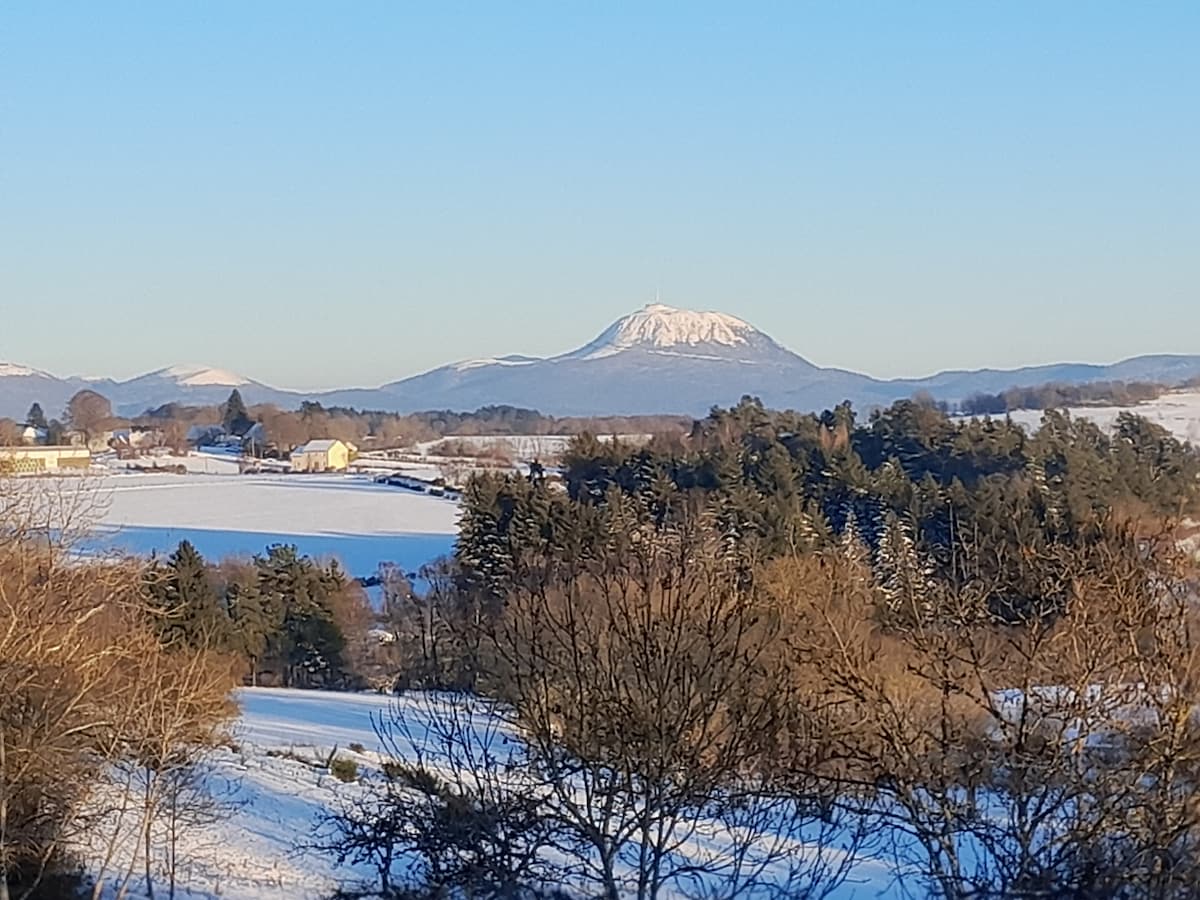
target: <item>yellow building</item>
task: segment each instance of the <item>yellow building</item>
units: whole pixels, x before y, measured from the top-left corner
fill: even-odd
[[[326,440],[312,440],[292,451],[291,460],[293,471],[307,472],[346,471],[351,459],[352,447],[339,439]]]
[[[72,446],[21,446],[19,447],[0,447],[0,475],[13,475],[87,471],[91,464],[91,453],[86,447]]]

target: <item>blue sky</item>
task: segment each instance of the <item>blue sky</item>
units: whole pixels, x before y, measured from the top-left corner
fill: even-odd
[[[738,314],[813,361],[887,376],[1065,360],[1107,361],[1144,352],[1200,352],[1200,3],[564,3],[44,2],[15,0],[0,5],[0,358],[67,373],[129,375],[179,361],[211,363],[290,388],[375,384],[464,357],[518,352],[551,355],[588,341],[613,319],[651,300]]]

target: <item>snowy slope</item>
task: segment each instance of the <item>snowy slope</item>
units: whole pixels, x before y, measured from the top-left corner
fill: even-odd
[[[38,369],[17,363],[0,361],[0,417],[22,420],[34,401],[41,404],[47,417],[57,416],[65,406],[67,401],[74,393],[88,385],[80,379],[63,379]]]
[[[238,389],[247,404],[270,403],[289,408],[297,407],[305,395],[275,388],[226,369],[195,364],[169,366],[125,381],[112,383],[108,390],[100,390],[112,401],[117,412],[124,415],[137,415],[148,409],[173,402],[195,405],[211,405],[225,402],[233,388]]]
[[[179,365],[162,369],[154,375],[169,380],[182,387],[196,387],[211,386],[236,387],[252,383],[249,379],[227,370],[208,367],[200,365]]]
[[[187,897],[197,900],[318,900],[327,896],[341,883],[372,877],[365,869],[336,870],[327,857],[297,849],[312,832],[321,811],[359,794],[359,785],[341,783],[321,769],[276,754],[281,751],[314,761],[326,759],[336,745],[339,755],[355,760],[365,772],[378,765],[381,749],[372,724],[373,717],[387,712],[392,703],[402,705],[406,718],[415,724],[412,740],[437,757],[437,748],[419,725],[431,710],[442,708],[450,699],[413,694],[396,697],[273,689],[244,689],[238,693],[242,711],[235,732],[235,749],[223,749],[210,760],[210,781],[228,805],[222,821],[186,830],[181,842],[182,870]],[[889,868],[877,860],[865,859],[855,869],[851,879],[832,896],[837,899],[898,896]],[[134,852],[131,845],[124,845],[104,874],[109,883]],[[90,837],[93,853],[114,830],[112,819]],[[362,754],[348,750],[351,743],[363,745]],[[145,896],[138,883],[134,885],[133,898]]]
[[[1076,407],[1065,410],[1074,417],[1090,419],[1105,430],[1111,430],[1121,413],[1133,413],[1161,425],[1179,439],[1200,446],[1200,391],[1181,391],[1168,393],[1151,401],[1131,407]],[[1044,413],[1039,410],[1019,410],[1008,414],[1012,420],[1031,430],[1038,428]]]
[[[0,361],[0,378],[29,378],[33,377],[48,378],[52,377],[47,373],[25,366]]]

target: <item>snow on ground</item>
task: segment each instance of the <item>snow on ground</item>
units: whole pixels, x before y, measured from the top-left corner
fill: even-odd
[[[1121,412],[1128,412],[1141,416],[1166,428],[1179,439],[1200,445],[1200,391],[1178,391],[1165,394],[1149,402],[1129,407],[1073,407],[1066,410],[1073,417],[1090,419],[1105,430],[1111,430]],[[1039,426],[1044,413],[1040,410],[1017,410],[1009,414],[1012,420],[1023,427],[1033,430]]]
[[[571,435],[450,435],[414,445],[413,450],[420,455],[436,459],[429,451],[444,443],[454,444],[480,451],[496,448],[507,453],[517,459],[556,459],[565,451],[575,436]],[[616,436],[619,440],[629,443],[641,444],[650,441],[652,434],[625,434]],[[601,435],[597,437],[602,443],[613,440],[612,435]]]
[[[328,896],[339,884],[373,877],[368,869],[337,870],[325,856],[300,848],[312,833],[322,811],[359,795],[360,785],[340,783],[321,767],[299,760],[325,761],[336,746],[338,756],[354,759],[363,771],[379,765],[381,748],[373,727],[373,718],[387,712],[392,704],[401,704],[415,725],[411,741],[428,743],[429,737],[420,728],[422,717],[428,715],[429,703],[444,704],[450,699],[413,694],[399,697],[276,689],[246,688],[237,693],[242,711],[234,732],[234,749],[224,748],[211,758],[209,779],[217,794],[227,800],[225,816],[216,822],[186,829],[180,841],[182,895],[197,900],[220,897],[229,900],[319,900]],[[898,895],[891,867],[879,860],[865,859],[833,897],[840,900]],[[112,891],[113,874],[129,864],[131,845],[121,848],[104,874]],[[93,850],[103,846],[107,829],[100,828],[91,836]],[[362,753],[349,750],[350,744],[363,745]],[[136,884],[131,897],[142,897]]]
[[[238,455],[217,452],[193,451],[183,455],[147,453],[130,459],[118,459],[115,454],[96,460],[102,465],[114,471],[141,470],[182,466],[191,474],[238,475],[240,471]]]
[[[396,562],[410,572],[450,551],[457,531],[458,505],[452,501],[376,484],[369,477],[336,475],[291,476],[275,475],[246,476],[126,474],[97,479],[99,493],[108,506],[94,534],[81,549],[95,551],[115,549],[141,554],[169,554],[183,538],[190,541],[209,559],[260,553],[271,543],[294,543],[303,554],[338,558],[352,576],[371,575],[382,561]]]

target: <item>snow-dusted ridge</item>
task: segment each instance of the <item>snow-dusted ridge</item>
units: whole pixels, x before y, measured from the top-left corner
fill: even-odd
[[[224,386],[235,387],[252,383],[249,379],[228,370],[197,365],[176,365],[156,371],[152,375],[171,380],[182,386],[194,387],[205,386]]]
[[[512,355],[509,356],[469,359],[452,364],[451,368],[458,372],[488,366],[500,366],[504,367],[525,366],[540,362],[540,358]]]
[[[635,348],[662,350],[672,348],[710,346],[735,347],[749,344],[749,337],[762,334],[745,321],[724,313],[685,310],[658,303],[653,303],[616,321],[595,340],[579,349],[564,355],[560,359],[590,360],[603,358]]]
[[[25,366],[0,361],[0,377],[30,377],[53,378],[48,373]]]

